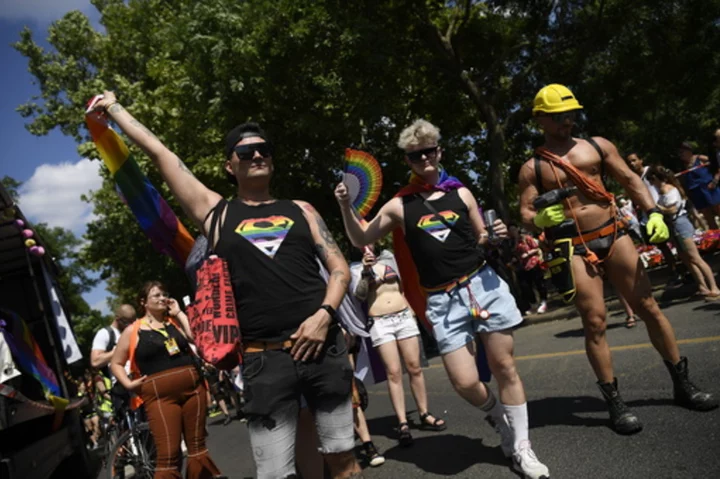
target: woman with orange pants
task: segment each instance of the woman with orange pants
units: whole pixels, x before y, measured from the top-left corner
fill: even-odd
[[[169,479],[182,478],[178,467],[181,452],[180,443],[183,435],[188,449],[186,479],[207,479],[223,477],[209,455],[205,441],[205,421],[207,406],[206,388],[202,376],[198,371],[190,344],[192,336],[187,317],[174,299],[168,297],[165,287],[160,282],[150,281],[144,285],[138,297],[139,311],[142,316],[123,332],[111,361],[111,369],[116,378],[127,390],[136,392],[143,403],[157,451],[157,458],[154,479]],[[125,370],[125,365],[129,359],[134,379],[130,379]]]

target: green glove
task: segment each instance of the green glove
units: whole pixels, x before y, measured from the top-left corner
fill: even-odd
[[[652,212],[649,216],[646,227],[646,231],[649,237],[651,243],[661,243],[667,241],[670,237],[668,226],[665,224],[663,214],[656,212]]]
[[[556,204],[539,210],[537,214],[533,219],[535,225],[540,228],[545,228],[555,226],[563,222],[566,218],[564,211],[564,206],[561,204]]]

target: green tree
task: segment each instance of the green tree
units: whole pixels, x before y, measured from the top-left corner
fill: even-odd
[[[540,136],[530,117],[532,97],[542,85],[558,81],[573,88],[588,112],[584,132],[606,136],[624,149],[640,149],[652,159],[670,162],[676,143],[686,138],[700,139],[714,122],[720,96],[718,77],[720,0],[600,0],[459,1],[419,0],[335,0],[177,1],[172,4],[158,0],[127,3],[121,0],[95,0],[105,31],[95,31],[86,17],[74,11],[50,26],[48,40],[53,49],[47,52],[37,45],[30,30],[23,31],[16,47],[28,60],[30,70],[40,85],[40,99],[19,107],[32,133],[43,134],[55,127],[76,139],[83,157],[98,157],[82,125],[86,99],[106,88],[115,90],[123,104],[182,158],[205,184],[227,196],[234,191],[222,172],[222,135],[235,124],[250,119],[263,123],[277,145],[274,189],[279,196],[304,198],[315,205],[336,232],[342,231],[331,191],[341,168],[344,147],[361,144],[384,164],[384,201],[407,179],[407,169],[394,143],[401,128],[417,117],[424,117],[442,127],[445,167],[475,188],[476,195],[506,218],[517,214],[516,169],[529,157]],[[174,295],[184,295],[189,287],[170,260],[156,254],[107,178],[103,188],[91,197],[98,218],[88,229],[89,246],[82,257],[85,264],[99,270],[119,299],[126,302],[146,279],[167,279]],[[157,173],[135,147],[130,148],[136,160],[165,197],[176,207]]]
[[[6,175],[0,181],[2,185],[6,190],[14,202],[17,202],[19,197],[19,190],[22,184],[22,183],[11,177]]]
[[[110,319],[103,316],[101,312],[91,308],[82,296],[96,286],[99,280],[90,276],[86,268],[79,259],[82,246],[82,241],[74,235],[71,231],[61,227],[51,227],[44,223],[33,224],[33,229],[46,248],[48,254],[58,267],[58,284],[64,307],[70,316],[78,343],[85,356],[88,357],[91,344],[95,333],[101,328],[110,323]]]

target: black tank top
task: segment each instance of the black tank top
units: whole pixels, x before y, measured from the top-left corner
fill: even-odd
[[[461,234],[446,227],[428,208],[421,197],[413,195],[403,197],[404,224],[406,241],[414,261],[423,287],[432,288],[448,283],[472,271],[482,263],[482,258],[473,238],[475,237],[469,218],[468,209],[456,189],[435,200],[429,201],[432,205],[445,220],[459,230]]]
[[[167,339],[160,332],[140,329],[138,332],[139,336],[135,354],[135,360],[138,368],[142,375],[152,375],[172,368],[193,365],[192,352],[186,339],[172,324],[167,324],[165,330],[170,338],[174,338],[180,351],[179,353],[171,356],[167,350],[165,343]]]
[[[317,312],[325,296],[326,284],[320,275],[315,246],[308,224],[299,206],[289,200],[279,200],[269,204],[250,206],[237,199],[229,203],[226,217],[215,251],[228,262],[243,340],[279,342],[288,339],[305,319]]]

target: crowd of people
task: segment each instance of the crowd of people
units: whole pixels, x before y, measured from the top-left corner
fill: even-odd
[[[539,90],[532,111],[546,141],[523,166],[519,177],[521,227],[498,220],[486,225],[473,193],[443,168],[439,128],[422,119],[403,129],[397,142],[410,173],[410,181],[367,222],[352,207],[347,185],[339,183],[334,192],[355,260],[350,266],[316,208],[305,201],[273,198],[269,189],[274,168],[272,143],[266,132],[254,122],[237,125],[225,137],[223,170],[237,189],[237,197],[228,202],[197,179],[184,163],[107,92],[97,106],[150,158],[189,218],[210,241],[211,250],[228,263],[242,333],[244,406],[258,478],[319,477],[323,468],[334,478],[363,477],[354,449],[357,434],[372,467],[385,461],[373,443],[363,413],[362,386],[354,377],[356,355],[364,343],[379,355],[387,375],[387,388],[397,419],[397,440],[405,448],[414,443],[407,419],[402,378],[404,365],[423,429],[439,432],[453,426],[430,411],[422,367],[422,327],[432,333],[452,388],[496,429],[507,463],[525,478],[550,478],[550,470],[531,449],[526,391],[515,364],[513,328],[523,322],[523,314],[548,310],[547,275],[566,300],[573,301],[582,317],[587,355],[608,408],[611,428],[624,435],[639,432],[643,424],[621,399],[607,341],[603,280],[608,279],[643,322],[670,375],[676,404],[700,412],[718,407],[715,398],[691,382],[687,358],[680,355],[672,326],[653,298],[648,279],[615,198],[604,188],[605,174],[618,181],[641,214],[633,233],[652,243],[666,244],[672,229],[681,257],[698,283],[700,293],[713,300],[719,293],[712,274],[691,244],[684,195],[669,172],[658,167],[645,169],[636,154],[625,161],[611,142],[601,137],[582,139],[571,136],[576,114],[582,107],[570,90],[556,83]],[[193,336],[186,315],[159,282],[146,283],[138,299],[138,319],[111,325],[115,346],[110,350],[105,340],[92,348],[95,368],[110,364],[113,381],[143,403],[158,451],[156,478],[179,477],[177,462],[182,436],[188,447],[187,478],[220,477],[205,444],[206,387],[192,347]],[[687,168],[685,189],[698,210],[714,219],[717,178],[700,164],[708,159],[682,153]],[[343,304],[351,298],[350,316],[362,317],[360,330],[354,327]],[[275,228],[280,219],[287,227],[280,236],[262,228]],[[375,247],[392,233],[392,251]],[[488,386],[488,369],[497,382],[497,394]]]

